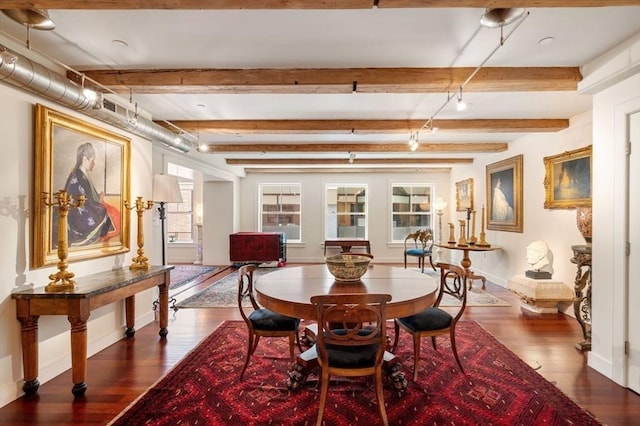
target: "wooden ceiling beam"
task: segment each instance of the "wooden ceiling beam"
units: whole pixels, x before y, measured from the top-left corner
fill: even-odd
[[[311,143],[309,144],[210,144],[204,153],[246,153],[250,152],[279,153],[294,153],[324,152],[328,153],[343,152],[366,153],[387,153],[408,152],[408,145],[403,143],[389,144],[357,143],[332,143],[328,144]],[[420,143],[416,153],[465,153],[474,152],[478,153],[501,152],[508,150],[508,143],[484,142],[467,142],[463,143]]]
[[[427,119],[415,120],[192,120],[186,121],[172,120],[172,124],[187,131],[194,131],[233,134],[299,134],[303,133],[322,134],[369,134],[410,133],[422,128]],[[432,126],[437,128],[442,132],[518,133],[555,132],[568,128],[569,124],[569,119],[474,119],[466,120],[444,119],[440,120],[435,119]],[[158,120],[158,124],[168,126],[163,122]]]
[[[374,159],[370,158],[355,158],[351,164],[348,158],[342,159],[319,159],[297,158],[273,158],[269,159],[263,158],[256,159],[246,158],[241,159],[226,159],[227,165],[262,165],[266,166],[289,165],[348,165],[353,164],[364,165],[368,165],[413,164],[417,165],[422,164],[468,164],[473,163],[473,158],[389,158],[385,159],[379,158]]]
[[[2,9],[21,8],[96,10],[223,10],[256,9],[370,9],[374,8],[374,0],[218,0],[96,0],[92,1],[82,0],[2,0]],[[378,0],[377,8],[484,8],[488,6],[495,7],[597,7],[638,5],[638,0],[495,0],[491,1],[483,0]]]
[[[100,70],[82,70],[85,76],[116,92],[122,93],[157,94],[231,93],[235,94],[258,93],[281,93],[286,94],[351,93],[355,90],[359,93],[444,93],[457,90],[475,69],[470,67],[454,68],[355,68],[271,69],[158,69]],[[496,92],[559,91],[575,91],[582,78],[579,67],[489,67],[480,69],[464,87],[464,92]],[[80,81],[81,76],[69,70],[66,77]]]

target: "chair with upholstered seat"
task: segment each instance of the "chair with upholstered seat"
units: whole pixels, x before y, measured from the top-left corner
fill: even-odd
[[[318,328],[316,347],[321,373],[320,381],[321,387],[320,402],[316,424],[321,425],[328,392],[329,381],[331,375],[351,377],[372,375],[374,379],[379,413],[384,425],[388,423],[383,397],[383,387],[382,370],[386,345],[386,334],[385,313],[386,303],[392,299],[390,294],[357,294],[325,295],[314,296],[309,300],[317,306]]]
[[[456,324],[465,311],[467,298],[467,288],[464,270],[459,266],[443,263],[438,263],[441,272],[439,289],[436,300],[433,306],[419,313],[406,317],[394,319],[394,326],[395,334],[392,352],[395,352],[399,338],[400,328],[411,334],[413,338],[414,354],[414,369],[413,380],[417,380],[421,338],[426,337],[431,337],[433,347],[436,349],[436,336],[450,334],[451,347],[457,363],[463,373],[465,373],[457,352],[455,338],[455,332]],[[445,310],[439,307],[444,294],[448,294],[459,300],[459,306]]]
[[[237,298],[239,310],[242,317],[247,325],[249,334],[246,359],[240,375],[241,381],[245,371],[249,363],[251,355],[255,352],[261,337],[289,337],[290,358],[293,363],[295,361],[294,354],[294,344],[297,344],[299,350],[302,352],[298,334],[299,331],[300,319],[282,315],[261,307],[256,302],[253,289],[253,276],[256,266],[249,264],[241,267],[238,271],[238,291]],[[243,304],[245,297],[249,297],[252,306],[252,310],[248,315]]]
[[[432,248],[434,243],[433,238],[433,234],[431,230],[427,228],[428,229],[421,230],[408,234],[404,241],[404,268],[407,269],[407,257],[418,257],[418,266],[424,273],[425,260],[428,258],[432,268],[436,271],[432,258]]]

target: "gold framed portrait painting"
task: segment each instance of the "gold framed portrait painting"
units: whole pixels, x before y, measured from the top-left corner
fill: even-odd
[[[83,206],[70,208],[67,215],[67,227],[68,261],[73,261],[101,257],[129,251],[129,214],[123,203],[129,199],[130,177],[130,139],[124,137],[65,114],[37,104],[36,109],[35,149],[34,153],[35,165],[33,203],[33,243],[32,266],[36,268],[56,264],[58,260],[57,248],[58,242],[58,208],[54,205],[47,205],[44,200],[51,200],[58,191],[64,190],[76,201],[81,194],[86,198]]]
[[[473,201],[473,178],[469,178],[455,183],[456,191],[456,211],[466,211],[469,209],[474,210]]]
[[[569,209],[579,207],[591,207],[592,199],[592,145],[584,147],[552,156],[544,157],[545,173],[544,185],[545,189],[545,199],[544,208],[551,209]]]
[[[518,155],[486,166],[487,219],[487,229],[523,233],[523,155]]]

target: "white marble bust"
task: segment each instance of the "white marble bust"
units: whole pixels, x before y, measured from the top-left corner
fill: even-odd
[[[526,249],[526,258],[530,270],[537,271],[544,271],[553,274],[553,255],[545,241],[537,240],[529,244]]]

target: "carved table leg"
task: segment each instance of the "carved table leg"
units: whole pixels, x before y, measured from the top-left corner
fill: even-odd
[[[125,302],[126,329],[125,334],[129,339],[135,335],[135,296],[133,295],[126,298]]]
[[[574,256],[570,261],[577,265],[577,270],[574,285],[575,294],[574,305],[574,314],[581,327],[584,340],[575,344],[576,348],[580,350],[591,350],[591,254],[591,246],[572,246]]]
[[[72,367],[72,378],[73,384],[72,392],[75,397],[80,397],[85,394],[87,387],[86,381],[87,361],[87,327],[86,323],[88,319],[89,314],[79,316],[73,316],[69,315],[68,319],[71,325],[71,345]]]
[[[168,331],[168,316],[169,304],[168,291],[169,273],[167,273],[165,283],[159,285],[159,321],[160,329],[159,334],[161,338],[166,338]]]
[[[38,368],[38,344],[37,340],[38,330],[38,316],[19,316],[19,320],[21,324],[21,332],[22,354],[24,379],[23,390],[27,396],[37,393],[40,384],[37,378]]]

